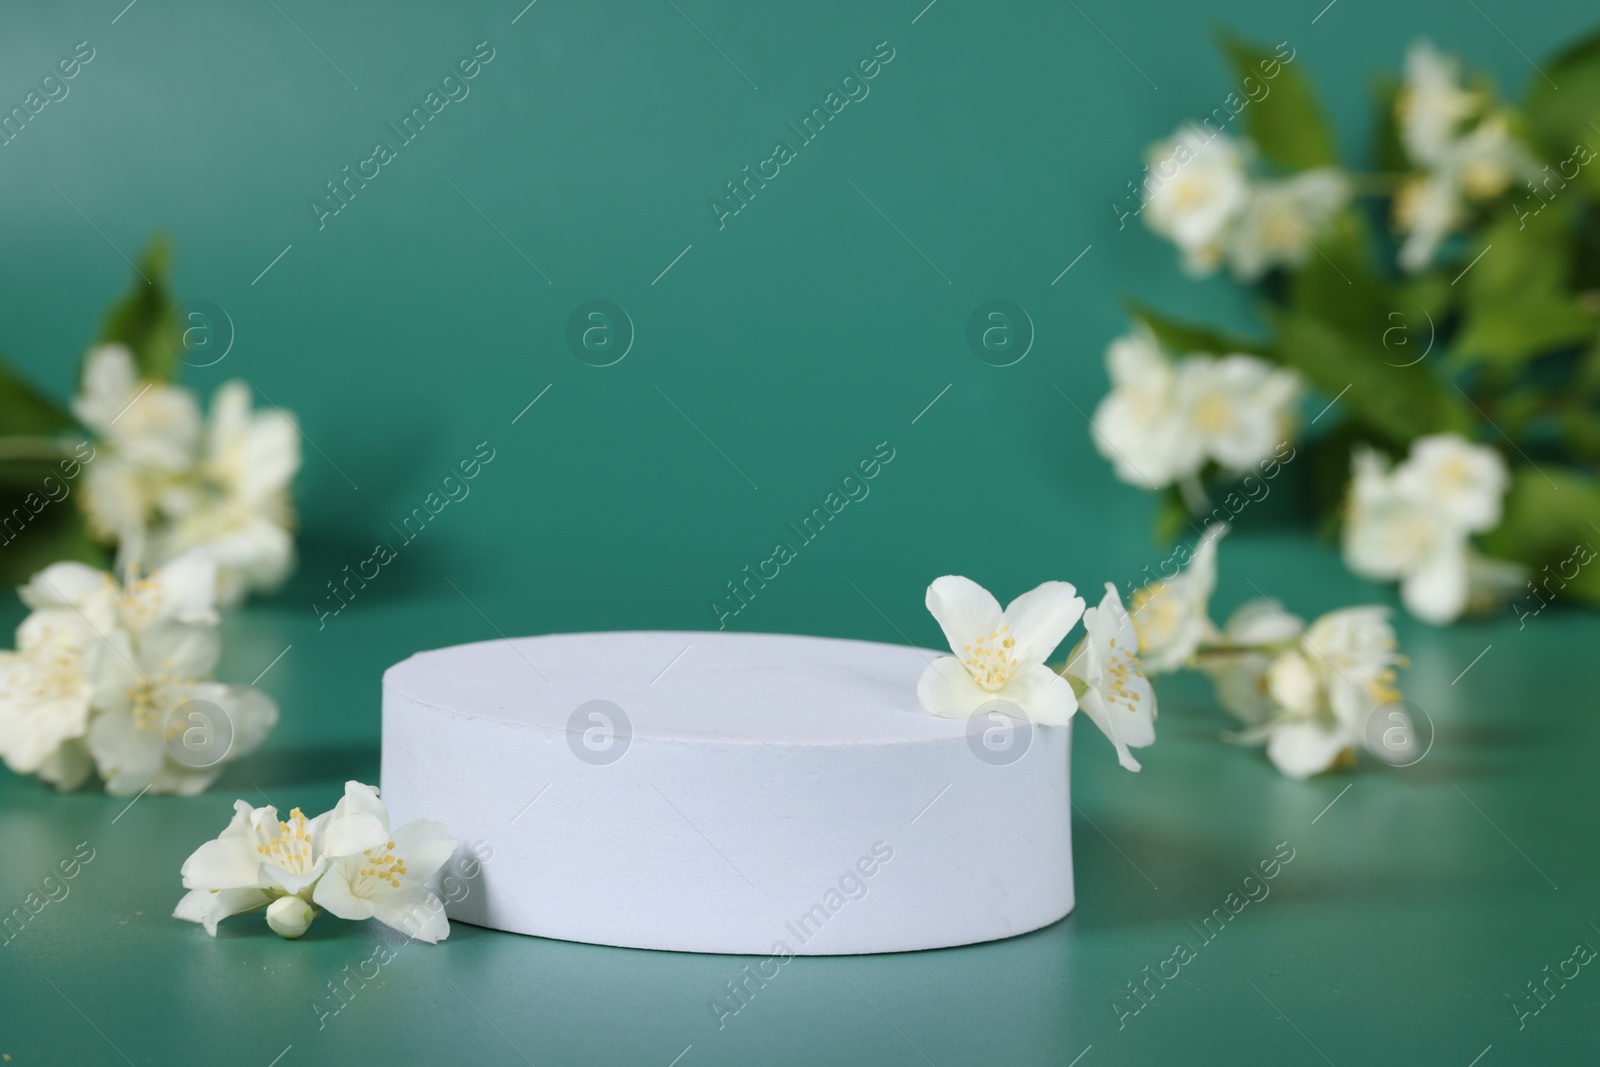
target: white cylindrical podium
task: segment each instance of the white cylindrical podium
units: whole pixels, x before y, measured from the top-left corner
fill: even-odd
[[[382,795],[396,825],[417,818],[440,819],[457,839],[487,858],[463,897],[448,904],[450,918],[491,928],[601,945],[768,956],[876,953],[944,947],[1011,937],[1054,923],[1073,909],[1068,766],[1070,728],[1037,726],[998,715],[951,721],[920,710],[915,684],[935,652],[870,642],[762,634],[629,632],[560,635],[491,641],[420,653],[389,669],[383,679]]]

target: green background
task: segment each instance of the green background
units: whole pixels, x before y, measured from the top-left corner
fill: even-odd
[[[78,357],[152,232],[174,236],[177,295],[224,307],[238,334],[225,360],[182,377],[202,394],[236,376],[299,416],[309,445],[298,485],[303,563],[285,590],[228,620],[224,679],[247,681],[289,648],[261,682],[285,710],[279,731],[202,799],[55,797],[31,782],[0,776],[0,908],[10,910],[81,840],[97,857],[0,955],[0,1051],[17,1063],[317,1063],[349,1060],[662,1063],[818,1062],[969,1063],[1462,1063],[1584,1062],[1600,1048],[1600,979],[1587,968],[1520,1032],[1507,998],[1599,934],[1592,615],[1551,610],[1519,630],[1511,616],[1439,632],[1402,618],[1406,690],[1439,731],[1424,761],[1295,783],[1215,737],[1226,721],[1194,679],[1163,682],[1161,736],[1137,779],[1121,772],[1097,735],[1076,746],[1078,911],[1048,930],[996,945],[894,957],[797,960],[720,1032],[706,1004],[744,961],[569,945],[457,926],[442,947],[411,946],[321,1032],[310,999],[388,932],[325,920],[297,945],[239,919],[217,940],[170,920],[182,858],[223,825],[233,796],[321,810],[347,777],[377,777],[380,671],[415,650],[509,633],[716,626],[710,603],[883,440],[895,461],[728,626],[937,644],[921,591],[936,574],[967,573],[1007,598],[1047,578],[1128,583],[1165,554],[1148,536],[1153,499],[1118,482],[1089,445],[1085,415],[1107,388],[1100,357],[1132,292],[1187,318],[1248,325],[1248,300],[1226,282],[1184,280],[1172,248],[1112,214],[1148,143],[1220,103],[1232,87],[1207,35],[1220,26],[1294,47],[1358,156],[1371,123],[1365,85],[1424,34],[1518,92],[1538,59],[1589,25],[1579,3],[1306,4],[806,4],[781,9],[709,1],[427,5],[263,0],[231,5],[111,0],[0,13],[0,110],[11,108],[81,39],[97,55],[0,155],[0,348],[54,396],[69,396]],[[1302,511],[1289,475],[1224,544],[1218,610],[1270,591],[1304,614],[1392,596],[1343,572],[1333,549],[1292,530]],[[896,55],[818,139],[720,230],[705,203],[886,39]],[[307,203],[485,39],[495,60],[323,230]],[[320,629],[312,604],[483,440],[496,460],[351,606]],[[1284,840],[1297,859],[1122,1031],[1112,1002]],[[972,309],[996,297],[1025,307],[1038,333],[1025,360],[1000,369],[977,360],[964,339]],[[593,298],[626,308],[638,337],[620,364],[595,368],[567,348],[567,318]]]

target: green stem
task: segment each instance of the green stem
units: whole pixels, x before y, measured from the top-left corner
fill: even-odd
[[[1351,172],[1347,174],[1352,186],[1358,195],[1373,195],[1384,196],[1394,194],[1409,176],[1402,173],[1359,173]]]
[[[75,443],[71,439],[29,436],[0,437],[0,461],[15,460],[40,460],[51,461],[73,457]]]
[[[1290,641],[1282,641],[1257,644],[1238,644],[1223,642],[1208,645],[1197,650],[1192,654],[1196,659],[1208,656],[1227,656],[1257,653],[1274,654],[1290,648],[1296,642]]]

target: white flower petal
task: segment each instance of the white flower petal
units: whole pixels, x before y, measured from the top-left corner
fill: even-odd
[[[258,874],[262,865],[262,857],[257,848],[258,840],[243,835],[225,836],[205,842],[183,863],[181,870],[182,884],[188,889],[215,890],[259,887]]]
[[[292,872],[272,863],[262,863],[259,868],[258,884],[264,888],[276,888],[291,894],[299,894],[310,888],[322,878],[329,864],[325,857],[318,857],[306,872]]]
[[[1016,640],[1012,653],[1020,668],[1044,663],[1060,644],[1083,615],[1085,603],[1070,582],[1048,581],[1014,599],[1002,614],[1002,625],[1009,628],[1009,635]]]
[[[374,900],[374,917],[384,924],[408,934],[412,938],[434,944],[448,937],[449,925],[442,901],[434,894],[419,886],[405,886]]]
[[[1035,723],[1042,725],[1066,725],[1078,707],[1077,698],[1070,683],[1044,665],[1035,665],[1015,672],[1001,693],[985,694],[988,699],[1000,699],[1016,705]]]
[[[198,796],[213,784],[221,773],[221,765],[204,768],[194,768],[169,759],[164,762],[162,767],[152,779],[150,789],[151,793],[181,796]]]
[[[147,679],[163,677],[199,680],[209,678],[221,656],[221,637],[216,627],[169,621],[158,621],[151,625],[140,635],[138,661]]]
[[[1256,645],[1291,641],[1298,637],[1304,625],[1302,618],[1285,611],[1280,601],[1274,598],[1259,598],[1245,603],[1235,610],[1224,627],[1224,636],[1230,643]]]
[[[131,350],[122,344],[102,344],[85,354],[79,393],[72,401],[72,410],[85,425],[105,436],[126,403],[136,390],[138,374]]]
[[[1402,582],[1401,597],[1407,609],[1419,618],[1436,625],[1444,625],[1458,618],[1466,606],[1469,590],[1465,543],[1458,538],[1442,542],[1423,562],[1419,568],[1406,575]]]
[[[1318,618],[1304,634],[1304,642],[1308,648],[1313,666],[1321,670],[1326,680],[1337,678],[1354,685],[1369,685],[1378,679],[1397,662],[1395,633],[1388,621],[1389,609],[1378,604],[1332,611]]]
[[[331,861],[325,873],[313,891],[313,902],[339,918],[357,921],[374,917],[373,901],[352,892],[351,880],[359,874],[362,856]]]
[[[102,633],[110,629],[109,623],[105,629],[98,628],[78,608],[45,606],[30,613],[18,627],[16,641],[18,650],[26,652],[38,650],[82,652],[102,639]]]
[[[1098,451],[1112,463],[1118,478],[1139,487],[1159,489],[1196,472],[1205,460],[1189,420],[1182,415],[1175,369],[1148,327],[1140,323],[1132,333],[1113,340],[1106,352],[1107,369],[1114,388],[1098,403],[1091,423],[1092,437]]]
[[[1212,680],[1218,702],[1246,726],[1258,726],[1265,723],[1278,709],[1267,690],[1266,675],[1273,657],[1266,653],[1246,652],[1220,656],[1211,656],[1199,667]]]
[[[1395,471],[1396,487],[1407,496],[1436,508],[1450,523],[1470,532],[1480,532],[1492,529],[1500,523],[1503,499],[1509,482],[1509,474],[1504,460],[1498,451],[1489,447],[1473,444],[1458,435],[1441,434],[1422,437],[1413,442],[1407,460]]]
[[[323,847],[330,857],[353,856],[365,850],[381,847],[390,837],[389,818],[386,808],[378,798],[376,789],[352,780],[346,783],[345,794],[330,813],[324,831]]]
[[[963,718],[972,716],[979,707],[996,696],[981,689],[960,661],[952,657],[937,657],[924,671],[919,680],[917,691],[919,702],[926,712],[950,718]]]
[[[225,918],[260,908],[268,904],[270,897],[260,889],[237,889],[214,892],[209,890],[197,889],[186,894],[175,908],[173,915],[177,919],[203,924],[208,934],[215,938],[218,923]]]
[[[1335,168],[1315,168],[1279,181],[1261,180],[1244,215],[1227,239],[1226,255],[1237,279],[1252,283],[1274,266],[1299,266],[1311,256],[1314,243],[1351,197],[1350,181]]]
[[[1190,422],[1199,448],[1226,469],[1245,471],[1271,455],[1284,440],[1298,392],[1298,377],[1251,355],[1230,354],[1217,359],[1198,353],[1180,361],[1177,392],[1181,417]]]
[[[1138,652],[1147,674],[1169,673],[1184,665],[1204,640],[1216,631],[1209,618],[1209,599],[1215,587],[1217,542],[1229,531],[1227,525],[1211,525],[1198,540],[1185,569],[1170,579],[1156,581],[1136,591],[1133,596],[1131,613],[1138,637]]]
[[[1267,755],[1279,770],[1290,777],[1305,778],[1329,769],[1350,746],[1350,742],[1343,732],[1311,720],[1298,720],[1275,725],[1267,744]]]
[[[1146,154],[1152,174],[1145,187],[1148,192],[1143,217],[1153,232],[1169,237],[1184,253],[1186,269],[1198,274],[1213,268],[1224,234],[1250,202],[1251,191],[1244,174],[1244,158],[1237,141],[1225,134],[1203,131],[1191,124],[1178,130],[1169,142],[1153,145]]]
[[[92,721],[88,735],[88,745],[101,775],[105,779],[107,792],[116,795],[134,795],[153,785],[166,757],[166,747],[160,736],[137,728],[131,715],[122,713],[106,714],[102,713]]]
[[[1154,721],[1158,714],[1158,705],[1154,691],[1137,656],[1138,645],[1137,632],[1114,584],[1107,582],[1105,595],[1095,610],[1094,627],[1089,636],[1096,650],[1097,667],[1101,676],[1097,684],[1113,714],[1118,717],[1119,733],[1131,747],[1145,747],[1155,743]]]
[[[0,732],[0,755],[12,770],[23,774],[35,774],[51,761],[64,743],[83,736],[87,730],[92,687],[84,672],[84,656],[68,649],[52,648],[47,643],[23,653],[0,652]]]
[[[278,703],[261,691],[249,686],[227,686],[216,702],[231,719],[234,738],[226,758],[230,761],[244,756],[255,750],[279,721]]]
[[[1100,604],[1085,613],[1086,638],[1068,667],[1085,685],[1080,707],[1115,745],[1122,766],[1136,772],[1140,766],[1127,749],[1154,743],[1155,696],[1136,655],[1138,647],[1137,635],[1113,583],[1106,583],[1106,592]]]
[[[927,608],[939,624],[952,651],[959,655],[962,646],[973,642],[976,638],[998,631],[1003,615],[1000,605],[991,593],[970,579],[959,576],[942,576],[928,586],[925,602]]]
[[[1120,765],[1130,771],[1137,772],[1141,770],[1141,765],[1131,753],[1128,744],[1118,731],[1117,724],[1099,692],[1091,690],[1085,693],[1079,707],[1110,741],[1115,747]]]
[[[201,553],[188,553],[166,563],[149,578],[151,609],[156,619],[172,619],[180,622],[202,624],[218,622],[218,615],[215,609],[217,576],[216,561]]]
[[[19,591],[21,598],[30,608],[62,607],[73,608],[84,613],[96,627],[109,628],[113,621],[112,609],[119,591],[110,575],[86,564],[74,562],[59,562],[51,565],[34,575]]]
[[[1324,692],[1319,673],[1306,656],[1297,650],[1289,650],[1276,657],[1268,668],[1266,679],[1268,692],[1278,706],[1302,716],[1310,716],[1323,708]]]
[[[85,743],[80,739],[74,739],[63,743],[38,769],[37,773],[41,779],[54,785],[59,791],[66,792],[76,789],[86,781],[94,766]]]
[[[368,813],[356,812],[329,821],[325,831],[324,846],[330,856],[342,858],[359,854],[365,850],[381,847],[389,838],[388,828],[382,820]]]
[[[394,830],[392,834],[393,852],[404,860],[408,879],[420,883],[425,882],[432,878],[454,853],[459,843],[451,837],[445,825],[436,821],[423,819],[410,822]]]

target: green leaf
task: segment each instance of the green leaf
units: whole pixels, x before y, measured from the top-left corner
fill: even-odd
[[[1340,213],[1326,230],[1314,237],[1312,253],[1302,267],[1290,275],[1289,304],[1296,312],[1318,318],[1358,340],[1381,340],[1392,323],[1386,316],[1397,309],[1375,271],[1370,238],[1363,219],[1353,207]]]
[[[1163,347],[1173,354],[1181,356],[1196,352],[1216,354],[1240,353],[1267,356],[1271,347],[1265,342],[1218,330],[1202,325],[1185,323],[1167,316],[1137,301],[1129,300],[1127,306],[1129,315],[1149,326]]]
[[[1374,126],[1372,147],[1374,159],[1379,170],[1392,174],[1402,173],[1412,168],[1400,137],[1396,103],[1400,88],[1400,80],[1394,74],[1384,72],[1375,79],[1372,90],[1378,109]]]
[[[1504,517],[1499,527],[1482,538],[1483,549],[1491,555],[1527,563],[1537,577],[1547,564],[1555,568],[1572,557],[1575,546],[1584,545],[1600,552],[1600,483],[1592,477],[1548,464],[1542,467],[1522,464],[1513,469],[1511,485],[1505,500]],[[1561,593],[1600,607],[1600,560],[1593,561],[1568,580]]]
[[[1389,447],[1399,449],[1421,434],[1446,431],[1468,432],[1476,423],[1465,403],[1452,391],[1447,393],[1420,362],[1409,365],[1384,348],[1378,336],[1365,343],[1357,342],[1318,318],[1285,312],[1272,315],[1279,336],[1281,361],[1295,370],[1330,398],[1337,397],[1340,414],[1363,425]]]
[[[175,341],[177,320],[175,308],[167,284],[168,261],[170,257],[170,242],[159,237],[152,240],[141,258],[139,269],[143,277],[136,275],[127,294],[108,309],[101,333],[101,342],[120,342],[131,348],[141,376],[158,381],[172,381],[180,367]]]
[[[1575,404],[1557,416],[1557,432],[1562,443],[1572,455],[1594,462],[1600,458],[1600,421],[1596,420],[1586,404]]]
[[[1479,260],[1468,268],[1460,282],[1464,290],[1462,329],[1451,346],[1454,357],[1465,362],[1482,362],[1515,368],[1542,353],[1591,341],[1600,333],[1600,319],[1583,309],[1568,286],[1575,251],[1569,214],[1556,202],[1535,213],[1506,213],[1493,220],[1482,236]]]
[[[1393,287],[1394,302],[1403,309],[1402,314],[1407,316],[1420,311],[1424,317],[1423,327],[1429,323],[1442,324],[1450,313],[1459,294],[1457,289],[1450,285],[1446,275],[1438,271],[1427,271],[1407,278]],[[1386,321],[1395,321],[1392,315],[1386,315]]]
[[[1351,477],[1352,453],[1357,443],[1365,441],[1366,435],[1357,421],[1347,420],[1336,424],[1330,431],[1300,445],[1306,458],[1295,462],[1304,464],[1318,537],[1335,541],[1341,529],[1347,493]]]
[[[1462,358],[1511,365],[1519,364],[1543,352],[1592,339],[1596,336],[1596,321],[1566,295],[1536,293],[1514,299],[1503,299],[1481,304],[1469,304],[1466,320],[1454,346],[1455,354]]]
[[[1337,164],[1335,142],[1308,80],[1293,63],[1296,54],[1291,50],[1285,63],[1282,53],[1227,34],[1221,44],[1232,63],[1243,94],[1250,99],[1244,108],[1247,132],[1266,157],[1287,168],[1297,170]],[[1266,94],[1255,99],[1259,91]]]
[[[1174,543],[1190,521],[1190,513],[1181,493],[1176,486],[1171,486],[1160,497],[1153,523],[1152,537],[1159,546]]]
[[[38,390],[0,359],[0,434],[7,436],[46,436],[70,429],[76,424],[68,412]]]
[[[1558,161],[1570,160],[1577,145],[1600,147],[1600,134],[1595,130],[1600,124],[1600,32],[1596,32],[1576,42],[1554,59],[1542,65],[1542,71],[1531,79],[1525,110],[1532,133],[1548,159]],[[1592,163],[1580,168],[1575,179],[1592,195],[1600,195],[1600,167]]]
[[[34,460],[0,461],[0,584],[17,585],[50,563],[71,559],[103,567],[107,564],[106,552],[91,538],[80,508],[71,496],[78,491],[79,483],[65,479],[57,462]]]

